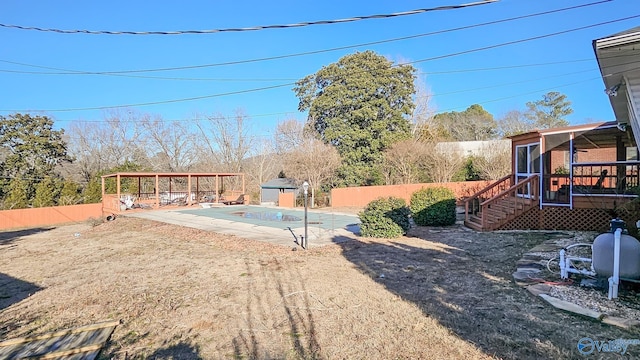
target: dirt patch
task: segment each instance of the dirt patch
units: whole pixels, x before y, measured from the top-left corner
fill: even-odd
[[[512,282],[511,277],[520,255],[543,240],[525,233],[478,233],[461,228],[416,228],[406,237],[393,240],[357,239],[308,251],[295,251],[281,246],[138,219],[120,218],[99,226],[76,225],[17,235],[0,244],[0,272],[8,284],[17,281],[32,285],[30,294],[4,293],[0,309],[0,339],[39,333],[112,319],[123,320],[101,357],[105,359],[159,358],[248,359],[280,358],[285,359],[435,359],[452,358],[465,359],[502,358],[506,359],[581,358],[575,344],[586,335],[598,340],[640,338],[640,334],[632,333],[552,309]],[[639,356],[639,350],[629,346],[630,356]]]

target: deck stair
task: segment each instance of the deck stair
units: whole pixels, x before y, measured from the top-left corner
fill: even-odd
[[[513,220],[539,204],[539,179],[538,175],[533,175],[513,185],[514,176],[510,175],[501,179],[465,200],[465,226],[478,231],[490,231],[498,229],[502,226]]]

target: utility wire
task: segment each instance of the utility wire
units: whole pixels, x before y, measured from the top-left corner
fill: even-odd
[[[600,1],[553,10],[492,21],[436,31],[401,37],[370,42],[305,52],[280,55],[269,57],[257,58],[218,63],[196,65],[177,67],[113,71],[99,71],[91,72],[69,69],[34,65],[4,60],[0,60],[1,62],[18,65],[80,74],[97,75],[127,74],[134,73],[184,70],[201,68],[225,66],[267,61],[318,54],[323,53],[382,44],[447,33],[507,22],[572,10],[584,7],[596,5],[612,1],[613,0],[603,0]]]
[[[36,112],[66,112],[77,111],[100,110],[145,106],[156,105],[180,102],[184,102],[224,96],[234,95],[267,90],[295,85],[295,83],[287,83],[278,85],[228,92],[208,95],[186,98],[148,102],[111,106],[101,106],[80,108],[58,109],[52,109],[14,110],[0,110],[0,111],[11,112],[27,112],[31,111]]]
[[[449,54],[442,55],[418,60],[404,63],[405,64],[413,64],[447,58],[482,51],[517,44],[550,37],[561,35],[586,29],[614,23],[631,19],[640,18],[640,14],[631,16],[594,24],[557,32],[511,41],[493,45],[472,49]]]
[[[390,18],[412,15],[435,11],[452,10],[493,3],[500,0],[483,0],[481,1],[457,5],[450,5],[431,8],[426,8],[386,14],[359,16],[349,18],[330,20],[325,20],[279,25],[268,25],[239,28],[228,28],[205,30],[189,30],[167,31],[130,31],[76,30],[65,30],[53,28],[46,28],[5,24],[0,23],[0,27],[17,29],[22,30],[30,30],[42,32],[51,32],[65,34],[80,34],[103,35],[173,35],[196,34],[208,34],[228,32],[241,32],[271,29],[296,28],[317,25],[323,25],[345,23],[364,20]]]
[[[573,75],[589,72],[592,70],[583,70],[574,72],[551,76],[541,78],[537,77],[533,79],[524,80],[515,82],[505,83],[483,87],[466,89],[453,92],[439,93],[433,93],[423,97],[419,97],[419,99],[432,97],[432,98],[451,95],[459,93],[470,92],[492,88],[496,88],[515,85],[540,80],[563,77]],[[290,115],[298,113],[298,109],[289,111],[273,113],[247,115],[248,118],[266,117],[282,115]],[[61,122],[99,123],[103,123],[107,121],[106,119],[100,120],[56,119],[56,121]],[[214,116],[207,116],[206,119],[224,119],[233,117],[236,115],[218,115]],[[187,119],[181,118],[183,119],[161,119],[162,122],[171,122],[192,121],[196,119]],[[580,82],[593,80],[593,78],[581,81]]]
[[[468,89],[459,90],[450,92],[442,93],[437,93],[431,94],[431,97],[435,97],[451,95],[468,92],[472,92],[476,91],[515,85],[520,84],[538,81],[538,80],[542,80],[562,77],[591,72],[594,70],[584,70],[559,75],[555,75],[544,77],[538,77],[531,79],[514,82],[498,84],[493,84],[489,86],[480,87]]]
[[[144,106],[191,101],[217,97],[261,91],[295,85],[295,82],[263,87],[201,96],[195,97],[149,102],[120,105],[91,107],[79,108],[55,109],[38,110],[34,109],[30,111],[55,112],[67,112],[76,111],[99,110],[114,108],[120,108]],[[566,30],[502,43],[448,54],[423,59],[404,63],[400,65],[393,66],[401,66],[442,59],[502,47],[550,37],[604,25],[640,17],[640,14],[613,20]],[[7,112],[25,112],[25,110],[5,109],[0,109],[0,111]]]
[[[570,83],[566,83],[548,88],[535,90],[527,92],[499,98],[484,101],[474,102],[481,105],[484,104],[496,102],[520,97],[524,95],[537,94],[535,93],[547,92],[559,88],[571,86],[599,79],[602,77],[595,77]],[[462,106],[458,107],[441,110],[438,113],[451,111],[465,108]]]
[[[522,64],[481,68],[475,68],[452,70],[417,72],[416,75],[441,75],[458,73],[462,73],[500,70],[553,65],[592,61],[594,59],[577,59],[573,60],[568,60],[542,63]],[[252,82],[285,81],[296,81],[300,78],[195,78],[173,77],[148,76],[136,75],[120,75],[127,77],[150,79],[188,81],[206,81],[229,82]],[[48,72],[26,71],[10,70],[0,69],[1,72],[27,74],[44,75],[76,75],[72,73],[62,72]]]

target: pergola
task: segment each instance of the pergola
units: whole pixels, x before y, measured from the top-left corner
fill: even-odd
[[[106,211],[119,211],[123,195],[128,195],[135,196],[140,199],[154,200],[153,203],[157,209],[161,204],[161,194],[168,196],[171,201],[175,194],[184,195],[186,204],[191,205],[193,201],[199,199],[192,199],[192,194],[208,193],[214,191],[214,201],[220,203],[221,187],[224,183],[224,179],[232,178],[241,179],[241,190],[238,195],[245,193],[245,180],[244,173],[181,173],[173,172],[169,173],[163,172],[121,172],[102,176],[102,189],[103,209]],[[122,180],[128,178],[137,179],[137,191],[132,193],[131,190],[123,194],[122,187]],[[115,179],[116,187],[116,194],[106,194],[106,183],[107,179]],[[215,189],[202,190],[200,180],[204,178],[214,181]],[[151,179],[154,185],[152,192],[143,191],[142,183],[143,179]],[[175,180],[186,181],[186,190],[180,190],[172,189],[172,185]],[[161,181],[168,178],[168,187],[161,190]]]

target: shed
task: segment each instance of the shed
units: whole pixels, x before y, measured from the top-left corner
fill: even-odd
[[[275,178],[265,183],[261,184],[261,204],[274,204],[278,201],[278,197],[280,193],[287,193],[294,192],[297,196],[297,193],[300,187],[295,179],[283,178]]]

